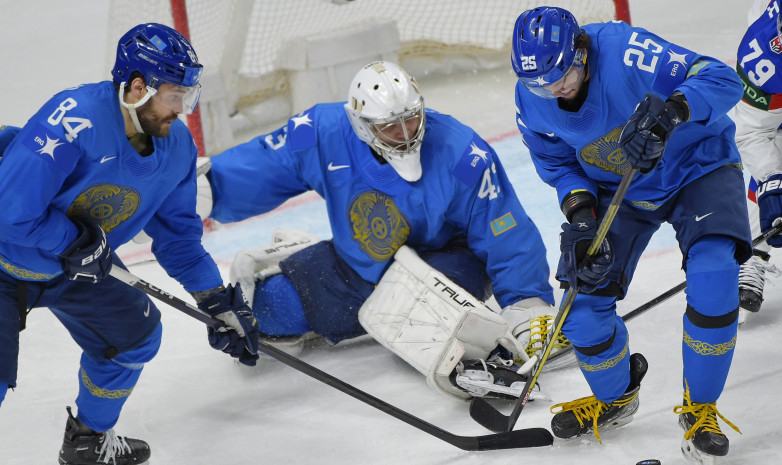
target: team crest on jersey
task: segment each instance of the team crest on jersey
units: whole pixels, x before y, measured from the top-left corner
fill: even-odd
[[[401,212],[391,197],[378,191],[367,191],[359,194],[351,202],[348,209],[348,220],[353,232],[352,239],[358,243],[362,251],[375,261],[382,262],[390,260],[395,253],[405,242],[410,234],[410,225],[408,220]]]
[[[778,35],[776,35],[770,40],[769,45],[770,50],[774,52],[775,54],[779,54],[782,53],[782,45],[780,41],[780,39]]]
[[[630,169],[630,165],[619,144],[619,137],[622,130],[622,125],[613,129],[589,143],[583,146],[579,152],[579,157],[583,162],[597,167],[603,170],[622,175]]]
[[[90,219],[100,226],[107,234],[136,212],[140,203],[140,195],[132,188],[110,184],[100,184],[91,186],[78,195],[68,210],[67,216],[71,217],[75,216]]]

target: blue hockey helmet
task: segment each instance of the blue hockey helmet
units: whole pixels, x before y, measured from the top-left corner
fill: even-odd
[[[563,78],[573,65],[583,69],[586,59],[585,50],[575,50],[575,38],[581,31],[574,16],[567,10],[556,7],[539,7],[523,12],[516,21],[512,38],[512,66],[520,81],[531,91],[541,96],[550,98],[554,96],[544,88]]]
[[[119,84],[128,80],[133,72],[137,71],[143,75],[148,86],[156,88],[163,82],[185,87],[189,87],[197,85],[204,67],[199,63],[196,54],[189,42],[185,37],[173,28],[158,23],[148,23],[136,26],[127,32],[118,42],[117,57],[112,73],[115,82]]]

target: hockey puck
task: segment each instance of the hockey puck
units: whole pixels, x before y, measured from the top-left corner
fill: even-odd
[[[648,459],[646,460],[642,460],[636,463],[638,464],[635,465],[661,465],[661,463],[659,460],[655,459]]]

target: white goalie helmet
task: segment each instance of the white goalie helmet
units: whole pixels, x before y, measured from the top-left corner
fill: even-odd
[[[375,149],[395,170],[404,179],[409,182],[417,181],[422,175],[420,152],[425,130],[425,111],[424,100],[414,79],[403,69],[394,63],[378,61],[364,66],[355,76],[351,84],[345,108],[355,132],[360,139]]]

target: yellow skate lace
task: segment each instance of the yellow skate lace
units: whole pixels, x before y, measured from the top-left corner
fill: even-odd
[[[542,315],[544,316],[533,317],[530,322],[530,338],[525,351],[529,357],[540,355],[541,351],[549,332],[553,326],[554,317],[549,315]],[[551,349],[551,355],[558,350],[568,346],[569,342],[565,336],[560,332]]]
[[[619,399],[609,404],[607,404],[597,399],[594,395],[577,399],[573,401],[553,405],[550,409],[551,413],[555,414],[567,411],[572,411],[581,427],[585,425],[584,421],[587,420],[592,423],[592,428],[598,442],[602,444],[598,429],[598,417],[611,406],[623,406],[628,404],[634,400],[638,395],[638,390],[634,394],[623,399]]]
[[[691,439],[698,430],[702,428],[705,431],[719,434],[723,434],[718,424],[717,417],[721,419],[735,431],[741,434],[740,430],[717,410],[716,403],[693,403],[690,399],[689,388],[685,380],[684,405],[674,407],[673,412],[679,414],[690,413],[697,419],[693,425],[685,434],[685,440]]]

